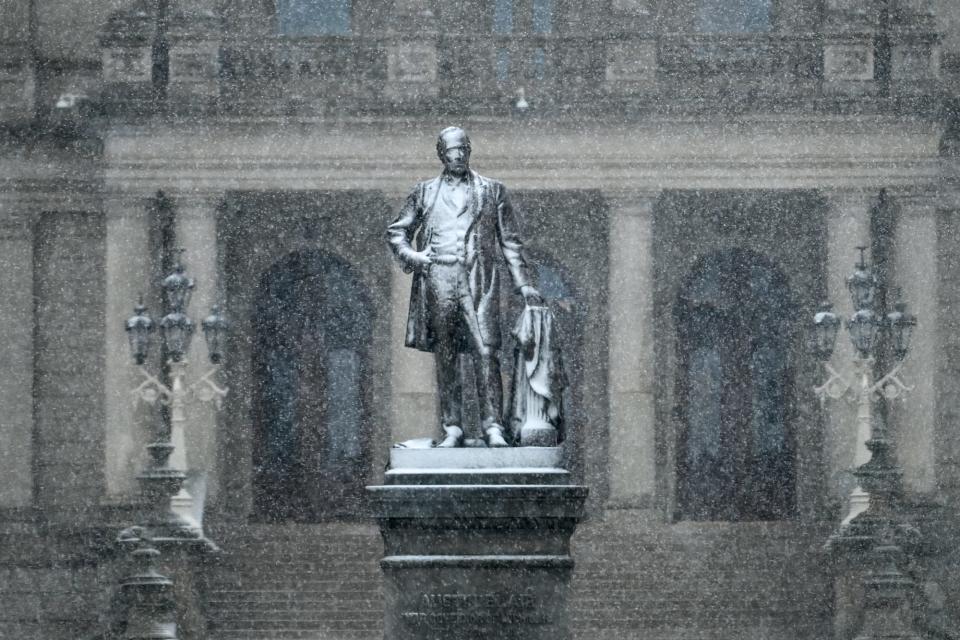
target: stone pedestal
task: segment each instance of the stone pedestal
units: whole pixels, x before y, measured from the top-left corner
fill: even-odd
[[[526,447],[499,449],[392,449],[384,485],[367,487],[385,544],[385,555],[381,564],[385,579],[385,638],[395,640],[568,639],[567,590],[573,567],[569,541],[582,514],[587,488],[571,484],[570,474],[561,467],[562,447]]]

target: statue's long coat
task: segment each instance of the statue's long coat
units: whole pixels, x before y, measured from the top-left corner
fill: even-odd
[[[499,289],[499,274],[496,262],[502,257],[516,290],[530,283],[517,218],[502,183],[481,176],[471,170],[469,177],[471,197],[468,213],[473,219],[465,238],[464,267],[467,271],[471,298],[476,311],[484,343],[494,348],[500,346]],[[429,352],[435,351],[436,341],[432,331],[426,293],[428,275],[415,269],[409,258],[415,244],[418,253],[427,247],[433,226],[440,221],[430,219],[443,176],[417,184],[408,197],[396,219],[387,229],[387,241],[407,272],[414,271],[406,335],[406,346]],[[469,341],[462,338],[457,346],[460,351],[469,351]]]

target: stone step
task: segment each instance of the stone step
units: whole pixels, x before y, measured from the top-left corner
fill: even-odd
[[[598,522],[586,523],[572,540],[576,566],[571,585],[570,615],[574,639],[607,640],[642,637],[646,640],[707,640],[788,638],[792,640],[810,640],[828,635],[831,585],[825,574],[818,535],[791,523],[754,523],[743,525],[684,523],[669,526],[655,525],[635,531]],[[226,550],[211,578],[210,608],[214,624],[211,640],[372,640],[382,638],[382,587],[379,563],[383,548],[376,528],[362,525],[255,525],[241,534],[216,539]]]

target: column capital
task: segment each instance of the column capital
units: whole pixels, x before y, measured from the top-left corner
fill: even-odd
[[[880,194],[880,189],[869,187],[860,187],[838,188],[831,188],[821,189],[820,193],[827,199],[830,204],[832,209],[843,209],[860,205],[867,207],[871,206],[879,200]]]
[[[888,191],[888,195],[892,203],[897,206],[902,214],[919,214],[934,213],[941,203],[941,195],[933,189],[918,188],[918,189]]]
[[[0,218],[4,212],[37,218],[45,212],[56,211],[99,211],[103,206],[103,196],[95,184],[82,180],[17,180],[6,189],[0,189]]]
[[[132,192],[116,190],[108,190],[104,192],[103,202],[104,210],[108,221],[120,218],[136,217],[146,212],[157,196],[157,192]]]
[[[601,192],[604,199],[609,206],[611,211],[621,215],[629,215],[644,216],[652,214],[654,206],[663,191],[659,189],[639,189],[609,190],[605,189]]]
[[[185,217],[206,217],[214,214],[227,200],[226,192],[222,190],[190,190],[186,191],[168,190],[163,190],[163,194],[169,199],[177,215]]]
[[[0,240],[26,240],[33,238],[34,226],[38,218],[37,214],[28,214],[18,213],[0,218]]]

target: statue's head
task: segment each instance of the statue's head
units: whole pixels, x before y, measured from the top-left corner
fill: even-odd
[[[438,156],[443,164],[445,172],[460,177],[468,173],[471,147],[469,138],[464,130],[458,127],[448,127],[440,132],[437,142],[437,150]]]

